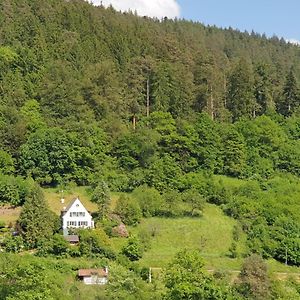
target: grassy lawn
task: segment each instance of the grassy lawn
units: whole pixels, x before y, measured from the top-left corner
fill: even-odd
[[[156,218],[143,219],[141,223],[136,227],[132,227],[128,228],[131,233],[136,234],[140,231],[155,232],[154,237],[151,238],[151,247],[148,251],[144,253],[143,257],[139,262],[141,266],[156,268],[165,268],[177,252],[185,248],[190,249],[200,249],[205,262],[206,270],[216,270],[234,272],[234,276],[238,276],[236,272],[240,270],[244,259],[246,235],[242,233],[238,246],[238,258],[233,259],[228,256],[229,249],[232,242],[232,233],[233,227],[236,223],[235,220],[224,215],[221,209],[215,205],[207,204],[202,218],[183,218],[171,219],[154,217]],[[293,273],[299,272],[297,267],[286,266],[274,260],[268,260],[267,262],[270,273],[278,272]],[[118,252],[126,244],[127,240],[118,238],[111,239],[114,250]]]
[[[21,208],[19,207],[15,208],[8,206],[1,206],[0,209],[0,221],[4,221],[8,226],[11,223],[15,223],[19,217],[21,210]]]
[[[140,261],[141,265],[155,267],[165,267],[177,252],[184,248],[193,249],[200,249],[205,260],[208,268],[215,268],[223,265],[232,267],[240,265],[236,261],[229,259],[226,255],[231,244],[232,240],[232,230],[236,221],[224,215],[222,211],[217,207],[213,205],[207,204],[202,218],[179,218],[175,219],[159,218],[155,218],[143,219],[140,225],[129,229],[133,233],[140,231],[147,231],[150,233],[154,232],[154,236],[151,241],[151,249],[146,252]],[[118,246],[122,246],[121,242]]]
[[[55,212],[58,216],[63,208],[63,207],[67,207],[70,202],[74,199],[78,197],[88,211],[94,212],[97,211],[97,205],[91,202],[90,199],[90,195],[88,194],[87,187],[73,187],[71,191],[64,191],[62,192],[57,189],[53,188],[48,188],[43,190],[44,192],[45,198],[51,210]],[[64,198],[64,202],[62,205],[61,200],[62,196]]]

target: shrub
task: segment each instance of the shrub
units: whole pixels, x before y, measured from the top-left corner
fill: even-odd
[[[127,195],[121,195],[117,202],[116,208],[115,211],[120,217],[123,222],[127,225],[136,225],[140,221],[142,213],[139,205],[136,200]]]
[[[133,195],[138,201],[144,217],[149,217],[153,216],[158,215],[161,210],[163,203],[163,199],[159,192],[154,188],[150,188],[146,186],[140,186],[133,191]]]
[[[132,237],[128,239],[128,243],[124,246],[122,250],[122,254],[123,254],[127,257],[132,261],[136,261],[140,259],[142,256],[144,251],[143,246],[140,240],[136,237]]]

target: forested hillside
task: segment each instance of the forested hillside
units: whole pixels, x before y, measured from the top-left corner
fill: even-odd
[[[91,173],[102,172],[105,166],[108,170],[139,170],[139,176],[150,166],[154,169],[155,165],[151,163],[153,156],[157,165],[161,159],[176,163],[178,171],[189,172],[199,169],[236,176],[247,176],[258,173],[255,162],[263,160],[261,166],[298,173],[297,164],[297,112],[299,101],[297,80],[300,74],[299,47],[288,44],[276,37],[269,39],[254,33],[243,33],[229,29],[224,30],[186,21],[172,20],[156,20],[116,12],[112,8],[94,7],[83,1],[18,1],[6,0],[1,2],[0,34],[1,84],[1,126],[0,137],[3,148],[1,155],[6,171],[31,176],[42,184],[57,184],[64,180],[73,180],[80,184],[89,183]],[[151,116],[147,117],[147,89],[149,93],[149,109]],[[231,159],[240,160],[232,165]],[[240,155],[230,152],[239,150]],[[205,111],[209,117],[200,114]]]
[[[0,8],[0,203],[21,207],[27,199],[39,199],[40,192],[34,189],[33,179],[42,186],[63,189],[69,185],[89,186],[93,189],[92,200],[97,201],[105,191],[132,193],[135,202],[127,195],[122,197],[115,211],[126,225],[136,225],[141,217],[199,217],[206,201],[220,206],[226,214],[238,220],[241,230],[246,233],[247,254],[252,252],[292,265],[300,266],[300,95],[298,83],[300,76],[300,47],[287,43],[283,39],[229,29],[223,29],[183,20],[153,19],[116,11],[112,8],[95,7],[82,0],[1,0]],[[101,217],[107,216],[110,209],[106,201],[98,203]],[[116,256],[106,249],[101,253],[109,259]],[[37,237],[34,244],[26,243],[29,249],[39,246]],[[236,255],[236,240],[231,247],[232,257]],[[239,184],[228,184],[228,177],[235,178]],[[102,223],[104,229],[113,225]],[[128,212],[138,212],[129,218]],[[191,254],[191,260],[198,260]]]

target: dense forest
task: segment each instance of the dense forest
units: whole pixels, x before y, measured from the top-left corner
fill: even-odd
[[[271,38],[252,32],[240,32],[231,28],[223,29],[185,20],[155,19],[140,17],[133,13],[121,13],[111,8],[95,7],[83,0],[0,0],[0,202],[21,207],[27,198],[35,199],[37,193],[33,180],[44,187],[64,187],[70,183],[94,188],[94,199],[105,188],[115,192],[132,193],[139,202],[138,209],[125,196],[117,211],[128,226],[138,222],[140,218],[154,216],[175,217],[193,213],[206,201],[220,206],[226,214],[238,220],[246,234],[249,251],[293,265],[300,266],[300,190],[299,186],[300,166],[300,48],[275,36]],[[220,176],[238,178],[247,182],[241,187],[226,186]],[[139,217],[128,218],[123,209],[129,206],[130,211],[139,210]],[[222,296],[211,299],[233,299],[226,290]],[[196,253],[189,256],[203,267]],[[31,240],[26,242],[29,249],[38,246]],[[171,290],[173,276],[170,272],[167,282]],[[109,251],[103,255],[111,259],[115,255]],[[172,297],[171,292],[168,299],[182,299]],[[183,259],[179,253],[177,260]]]

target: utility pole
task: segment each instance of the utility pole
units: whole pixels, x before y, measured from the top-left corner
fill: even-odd
[[[147,96],[146,103],[146,116],[149,117],[150,109],[150,91],[149,82],[149,78],[148,76],[147,83],[147,94],[146,98]]]
[[[153,282],[152,281],[152,271],[150,266],[149,271],[149,283]]]

